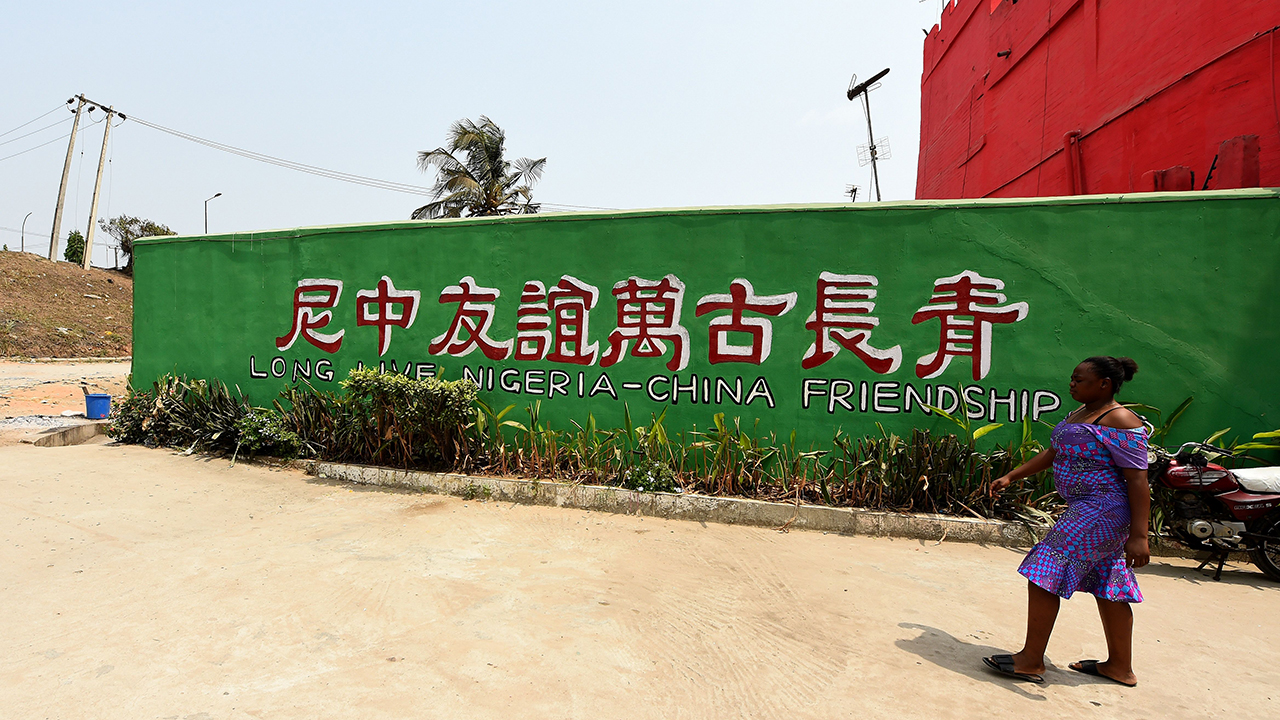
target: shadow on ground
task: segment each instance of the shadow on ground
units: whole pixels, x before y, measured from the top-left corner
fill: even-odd
[[[895,644],[902,649],[947,670],[981,682],[987,682],[1004,687],[1028,699],[1042,701],[1046,699],[1043,695],[1029,691],[1038,687],[1034,684],[1020,681],[999,674],[987,668],[981,658],[992,655],[1013,653],[1016,649],[1000,648],[965,641],[937,628],[914,623],[899,623],[899,627],[919,631],[916,638],[896,640]],[[1046,671],[1043,675],[1047,685],[1054,685],[1074,687],[1094,683],[1098,681],[1065,668],[1059,668],[1046,658]]]

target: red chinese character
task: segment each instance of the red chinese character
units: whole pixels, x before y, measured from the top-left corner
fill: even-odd
[[[379,357],[388,351],[391,339],[392,326],[407,329],[413,325],[419,305],[420,291],[398,291],[388,276],[383,276],[374,290],[361,290],[357,292],[357,326],[374,326],[378,328],[378,339]],[[400,306],[398,312],[394,306]]]
[[[340,300],[343,284],[342,280],[324,279],[304,279],[299,281],[295,290],[293,304],[293,318],[291,330],[287,335],[277,338],[275,342],[278,349],[287,351],[300,336],[318,348],[329,353],[336,353],[340,347],[345,330],[330,334],[322,334],[314,331],[327,326],[332,318],[331,309],[335,308]]]
[[[598,301],[599,292],[596,287],[585,283],[572,276],[564,275],[556,286],[548,292],[551,316],[554,322],[554,341],[547,359],[555,362],[585,365],[594,365],[598,350],[598,343],[587,343],[589,336],[589,314]]]
[[[985,277],[967,270],[958,275],[935,280],[933,296],[928,304],[917,311],[911,321],[916,324],[935,318],[941,322],[939,349],[932,354],[920,358],[916,366],[916,376],[926,379],[937,377],[946,369],[953,357],[962,356],[971,358],[974,381],[983,379],[990,370],[992,325],[1019,322],[1027,316],[1029,307],[1026,301],[998,307],[1007,300],[1003,293],[983,291],[998,291],[1004,288],[1004,281]]]
[[[545,286],[539,281],[530,281],[525,283],[521,298],[521,304],[517,311],[517,317],[514,359],[527,361],[542,360],[552,339]]]
[[[487,336],[494,319],[495,309],[494,303],[501,295],[498,289],[477,286],[473,277],[467,275],[456,285],[445,288],[438,299],[441,304],[458,303],[458,308],[448,330],[433,340],[427,349],[432,355],[446,354],[457,357],[466,356],[479,347],[484,355],[491,360],[503,360],[511,350],[512,340],[497,342]]]
[[[615,284],[612,294],[617,297],[617,328],[608,336],[609,346],[601,359],[601,368],[615,365],[627,351],[629,343],[634,340],[635,344],[630,354],[635,357],[660,357],[667,352],[667,341],[674,345],[673,355],[666,365],[669,370],[678,371],[687,367],[689,351],[689,337],[687,329],[680,325],[680,315],[685,286],[676,276],[668,274],[661,281],[651,281],[633,276],[625,281]]]
[[[797,300],[797,293],[769,296],[756,296],[752,284],[744,279],[735,279],[731,284],[729,294],[708,294],[697,302],[695,317],[719,310],[729,310],[731,314],[710,320],[708,329],[710,342],[709,363],[743,362],[759,365],[770,356],[772,339],[772,322],[765,318],[744,318],[743,313],[748,311],[772,317],[782,316],[793,308]],[[751,344],[746,346],[729,343],[729,333],[742,333],[750,336]]]
[[[542,360],[591,366],[596,360],[598,343],[587,344],[589,328],[589,313],[598,300],[598,289],[571,276],[565,275],[548,293],[540,281],[529,281],[525,285],[518,314],[515,360]]]
[[[874,275],[844,275],[822,272],[817,283],[817,308],[806,320],[805,328],[815,332],[816,336],[802,360],[802,368],[809,369],[819,366],[834,357],[842,347],[851,351],[873,371],[879,374],[893,373],[901,364],[902,352],[900,344],[884,350],[872,347],[869,343],[870,332],[879,325],[879,319],[871,314],[874,310],[878,281]]]

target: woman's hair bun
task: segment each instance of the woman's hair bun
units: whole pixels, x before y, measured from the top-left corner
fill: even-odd
[[[1115,358],[1123,373],[1124,373],[1123,378],[1125,382],[1131,380],[1138,370],[1138,365],[1132,358],[1126,357]]]
[[[1133,378],[1138,368],[1137,363],[1132,359],[1127,357],[1095,356],[1086,359],[1084,362],[1092,366],[1099,377],[1107,379],[1111,381],[1113,392],[1118,392],[1123,384]]]

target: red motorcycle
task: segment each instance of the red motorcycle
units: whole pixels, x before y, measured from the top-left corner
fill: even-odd
[[[1154,490],[1168,493],[1167,511],[1171,514],[1166,520],[1171,535],[1191,548],[1209,552],[1197,570],[1217,561],[1214,579],[1219,581],[1224,564],[1231,552],[1248,551],[1254,564],[1271,579],[1280,581],[1280,467],[1228,469],[1210,461],[1209,455],[1234,457],[1232,452],[1203,443],[1186,443],[1174,454],[1154,446],[1148,475]]]

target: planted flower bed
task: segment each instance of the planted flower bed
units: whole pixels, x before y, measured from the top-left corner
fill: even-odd
[[[739,419],[714,414],[705,429],[668,434],[661,414],[637,422],[627,413],[622,428],[598,428],[593,417],[567,428],[554,428],[542,418],[536,401],[517,416],[514,405],[497,411],[478,400],[476,386],[468,380],[416,379],[369,369],[353,371],[337,393],[320,392],[305,384],[288,389],[268,408],[257,407],[221,383],[165,375],[148,390],[134,390],[115,408],[108,434],[121,442],[172,447],[237,457],[265,454],[412,469],[439,470],[616,486],[645,491],[668,491],[908,512],[925,512],[1019,520],[1041,526],[1061,507],[1048,476],[1037,477],[997,499],[988,496],[989,482],[1042,449],[1025,420],[1016,441],[979,452],[969,424],[957,419],[963,437],[917,429],[904,437],[879,429],[875,435],[855,436],[837,428],[827,449],[800,448],[793,437],[762,436]]]

